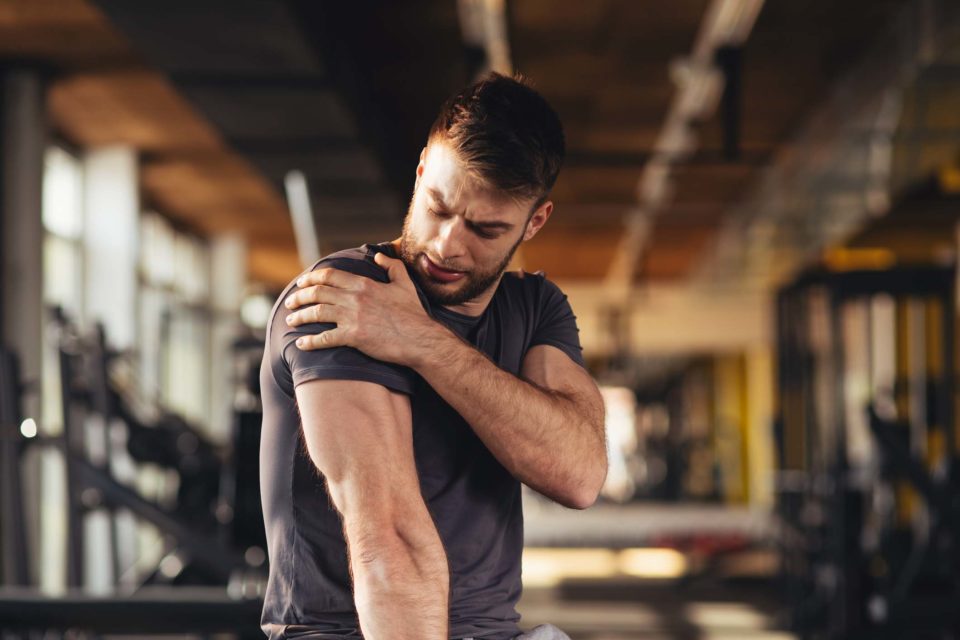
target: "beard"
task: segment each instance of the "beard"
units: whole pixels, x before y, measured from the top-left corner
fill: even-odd
[[[412,236],[410,225],[411,214],[409,211],[403,226],[400,248],[400,257],[413,275],[420,288],[430,302],[444,306],[456,306],[467,302],[481,295],[497,283],[508,266],[523,238],[523,233],[497,265],[487,269],[476,269],[465,272],[463,278],[456,283],[458,287],[451,290],[449,285],[436,282],[421,270],[422,258],[429,258]],[[433,262],[439,267],[455,271],[460,270],[441,262]]]

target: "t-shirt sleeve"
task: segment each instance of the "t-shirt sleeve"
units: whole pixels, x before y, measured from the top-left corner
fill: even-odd
[[[409,394],[413,392],[416,374],[409,368],[375,359],[351,347],[337,347],[304,351],[294,343],[298,337],[320,333],[335,328],[335,323],[313,323],[292,327],[286,325],[286,316],[293,312],[280,303],[273,323],[282,333],[280,342],[283,360],[289,369],[294,387],[308,381],[328,379],[366,381],[380,384],[394,391]],[[316,268],[332,267],[381,281],[388,281],[385,272],[375,263],[353,258],[333,258],[319,263]]]
[[[539,312],[530,347],[538,345],[548,345],[556,347],[564,352],[575,362],[581,366],[585,366],[576,318],[565,294],[553,283],[543,277],[539,300]]]

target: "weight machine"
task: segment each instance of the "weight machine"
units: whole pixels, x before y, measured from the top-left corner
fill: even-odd
[[[60,311],[53,315],[60,335],[59,357],[63,419],[62,441],[68,485],[68,585],[80,587],[83,574],[84,533],[82,523],[85,513],[103,507],[113,516],[122,508],[150,523],[172,540],[172,549],[184,566],[177,574],[178,583],[207,584],[226,584],[233,572],[244,567],[243,556],[217,536],[216,510],[220,487],[221,455],[210,441],[178,415],[154,408],[153,416],[142,406],[131,386],[111,375],[112,364],[120,355],[107,349],[103,327],[97,326],[88,336],[77,331]],[[174,509],[168,509],[139,495],[135,489],[118,481],[112,471],[113,444],[110,432],[120,424],[126,433],[126,450],[134,461],[174,470],[179,480]],[[111,526],[111,548],[116,550],[116,526]],[[118,557],[113,553],[113,576],[119,575]],[[146,582],[156,582],[160,576],[154,573]]]
[[[794,628],[806,639],[960,638],[960,568],[957,546],[960,524],[960,472],[956,417],[955,362],[955,270],[938,268],[905,268],[888,271],[808,273],[780,292],[777,299],[778,387],[776,434],[780,466],[777,485],[778,512],[783,526],[783,577]]]
[[[77,628],[99,633],[165,629],[169,631],[236,631],[253,636],[261,634],[256,626],[266,574],[265,539],[260,508],[257,462],[260,422],[259,407],[254,404],[235,414],[235,440],[232,448],[217,447],[185,419],[141,398],[124,355],[109,349],[102,326],[83,333],[58,309],[52,311],[52,323],[57,339],[63,433],[26,438],[18,430],[23,389],[12,353],[0,352],[0,506],[2,510],[2,565],[5,590],[0,592],[0,631],[16,631]],[[61,452],[66,477],[67,585],[71,590],[66,597],[51,599],[21,588],[29,585],[20,470],[24,454],[32,447],[53,447]],[[84,585],[86,551],[84,520],[93,512],[107,515],[109,523],[110,574],[116,581],[123,571],[118,544],[118,513],[132,514],[137,521],[148,523],[159,532],[163,547],[162,560],[153,571],[140,572],[131,593],[129,582],[107,597],[94,597],[77,590]],[[129,473],[129,463],[150,464],[177,479],[174,499],[158,501],[139,492]],[[206,609],[232,615],[212,621],[200,614]],[[128,474],[118,474],[117,456],[127,457]]]

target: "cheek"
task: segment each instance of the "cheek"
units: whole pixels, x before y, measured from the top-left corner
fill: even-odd
[[[411,236],[418,244],[422,244],[428,241],[432,232],[430,222],[427,216],[423,213],[419,213],[415,211],[410,220],[408,226],[409,231]]]
[[[509,242],[498,242],[494,245],[489,243],[482,243],[474,248],[474,255],[477,263],[488,269],[499,265],[510,250],[512,244]]]

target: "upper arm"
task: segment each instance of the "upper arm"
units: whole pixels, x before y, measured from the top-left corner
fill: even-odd
[[[563,395],[576,402],[577,406],[594,418],[598,409],[602,420],[603,403],[598,388],[584,366],[576,317],[566,296],[556,285],[541,275],[537,295],[537,313],[529,347],[521,364],[521,376],[541,388]]]
[[[327,379],[306,382],[295,387],[306,446],[311,459],[325,478],[334,505],[347,521],[362,520],[370,527],[382,525],[386,519],[422,505],[413,452],[411,411],[409,397],[378,384],[363,381]]]
[[[569,399],[593,419],[602,419],[604,410],[602,398],[594,380],[582,366],[571,359],[569,355],[560,349],[551,345],[542,344],[533,347],[528,350],[521,365],[521,375],[524,379],[545,390],[557,393]]]

